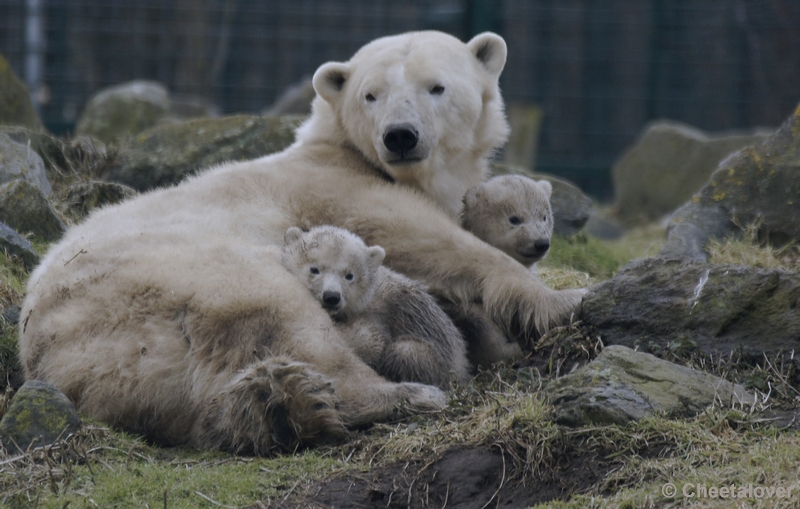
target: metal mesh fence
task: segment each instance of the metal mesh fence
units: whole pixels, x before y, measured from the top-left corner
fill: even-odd
[[[670,117],[710,131],[778,125],[800,99],[800,0],[435,0],[398,2],[379,0],[0,0],[0,50],[17,73],[31,84],[44,122],[57,134],[70,131],[90,94],[105,86],[139,78],[161,81],[174,93],[200,96],[219,106],[223,112],[259,112],[271,104],[280,92],[329,60],[345,60],[363,44],[379,36],[411,30],[437,28],[465,39],[484,29],[495,30],[506,38],[510,55],[501,83],[507,103],[538,103],[545,113],[536,160],[537,169],[566,176],[600,198],[610,197],[609,167],[649,119]]]

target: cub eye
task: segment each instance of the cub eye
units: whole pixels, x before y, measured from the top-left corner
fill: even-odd
[[[371,93],[367,93],[365,97],[366,101],[369,102],[373,102],[377,99]]]
[[[512,225],[518,225],[522,222],[520,218],[516,216],[511,216],[509,219],[509,223]]]
[[[314,275],[318,275],[320,273],[318,268],[313,266],[311,267],[310,268],[310,273]]]
[[[547,221],[547,215],[543,215],[542,217],[542,221]]]
[[[354,275],[352,273],[348,273],[345,277],[346,280],[348,281],[352,281],[354,279]]]
[[[440,95],[444,93],[445,89],[445,87],[441,85],[436,85],[431,88],[430,93],[433,95]]]

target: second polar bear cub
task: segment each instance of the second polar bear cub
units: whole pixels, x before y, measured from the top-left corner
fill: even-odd
[[[360,358],[384,377],[397,382],[418,382],[442,387],[452,379],[461,380],[468,378],[468,364],[464,340],[452,321],[440,308],[424,286],[382,266],[385,252],[380,246],[367,247],[361,238],[345,229],[331,226],[318,226],[305,232],[293,226],[286,231],[282,257],[283,266],[301,280],[336,322],[344,339]]]
[[[554,223],[550,200],[553,186],[546,180],[536,181],[521,175],[504,175],[495,177],[467,191],[463,199],[463,206],[460,217],[462,226],[480,239],[504,252],[527,267],[530,267],[545,257],[549,249]]]

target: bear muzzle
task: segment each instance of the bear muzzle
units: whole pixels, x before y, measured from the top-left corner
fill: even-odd
[[[394,165],[410,164],[423,160],[428,155],[421,148],[419,134],[418,130],[412,125],[408,123],[388,125],[383,136],[383,142],[384,146],[388,152],[386,163]]]

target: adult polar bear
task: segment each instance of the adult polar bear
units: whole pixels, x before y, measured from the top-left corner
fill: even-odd
[[[326,439],[350,425],[444,407],[445,395],[435,387],[412,383],[393,383],[379,377],[348,348],[329,318],[303,284],[280,265],[284,232],[291,226],[337,225],[359,234],[368,244],[384,246],[389,267],[426,283],[436,292],[462,303],[480,301],[501,328],[533,335],[566,318],[580,304],[580,291],[551,291],[516,261],[461,229],[454,220],[463,193],[484,179],[485,157],[503,142],[507,133],[497,82],[505,61],[506,45],[499,36],[485,32],[465,44],[440,32],[418,32],[380,39],[365,46],[347,63],[326,63],[316,72],[313,82],[318,94],[311,119],[299,130],[297,142],[284,152],[252,161],[227,164],[176,185],[97,212],[53,247],[31,277],[22,313],[20,352],[28,378],[47,380],[61,388],[83,413],[161,442],[260,454]]]

